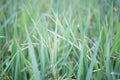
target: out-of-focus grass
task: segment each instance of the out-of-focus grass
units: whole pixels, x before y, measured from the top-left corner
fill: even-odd
[[[119,5],[115,2],[107,3],[107,0],[104,4],[96,0],[33,0],[1,0],[0,3],[0,80],[73,80],[71,79],[78,80],[115,80],[120,78],[120,49],[120,34],[119,9]]]

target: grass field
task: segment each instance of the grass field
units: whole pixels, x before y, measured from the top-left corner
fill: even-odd
[[[106,2],[100,2],[103,0],[44,0],[0,0],[0,80],[116,80],[120,79],[120,17],[120,7],[116,4],[119,2]]]

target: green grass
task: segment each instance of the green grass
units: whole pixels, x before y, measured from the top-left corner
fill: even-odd
[[[1,0],[0,3],[0,80],[115,80],[120,79],[120,67],[119,69],[120,63],[120,31],[119,12],[120,14],[119,5],[115,2],[107,3],[107,1],[103,4],[97,0]]]

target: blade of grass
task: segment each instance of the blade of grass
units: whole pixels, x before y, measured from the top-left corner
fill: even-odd
[[[111,80],[110,69],[110,43],[107,38],[106,43],[106,72],[108,79],[109,80]]]
[[[28,44],[29,53],[31,61],[33,71],[34,79],[36,80],[40,80],[40,72],[38,68],[38,64],[36,58],[34,48],[31,41],[30,37],[30,33],[29,35],[26,25],[25,27],[26,35],[27,36]]]
[[[96,42],[96,48],[94,52],[93,51],[94,55],[93,54],[92,59],[87,73],[86,80],[90,80],[92,76],[93,69],[96,59],[96,58],[98,51],[99,46],[101,39],[101,31],[99,37],[97,44]]]
[[[76,48],[81,51],[81,48],[72,42],[73,41],[68,40],[64,37],[58,34],[56,34],[57,36],[59,38],[66,41],[71,45],[72,45]],[[52,31],[48,29],[48,32],[53,33],[51,34],[55,35],[55,33]]]

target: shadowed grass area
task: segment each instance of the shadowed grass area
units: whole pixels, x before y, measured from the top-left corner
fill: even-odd
[[[1,0],[0,3],[0,80],[115,80],[120,79],[120,67],[119,69],[120,63],[120,36],[119,38],[120,33],[119,10],[119,6],[117,0],[113,2],[104,1],[100,0],[33,0]]]

